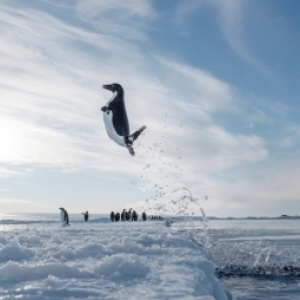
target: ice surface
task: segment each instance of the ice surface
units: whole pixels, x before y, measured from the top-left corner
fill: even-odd
[[[91,222],[71,222],[71,227],[62,227],[60,223],[50,219],[46,221],[32,222],[28,220],[24,222],[17,221],[2,222],[0,244],[0,299],[81,299],[85,298],[92,299],[172,299],[225,300],[230,299],[230,294],[216,277],[214,265],[205,256],[203,248],[196,243],[191,236],[180,234],[176,228],[166,227],[164,222],[155,221],[151,222],[127,222],[109,223],[106,219],[100,218]]]

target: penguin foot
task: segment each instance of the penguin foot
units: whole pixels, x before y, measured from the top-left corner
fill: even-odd
[[[134,150],[132,146],[132,144],[128,144],[126,145],[129,152],[133,157],[135,154]]]

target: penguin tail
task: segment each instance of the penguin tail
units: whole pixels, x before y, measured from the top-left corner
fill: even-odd
[[[132,143],[135,141],[146,128],[146,127],[144,124],[143,126],[128,137],[128,140]]]
[[[144,124],[143,126],[132,134],[128,136],[125,140],[126,145],[129,152],[133,157],[135,154],[133,147],[133,143],[140,135],[146,128],[146,127]]]

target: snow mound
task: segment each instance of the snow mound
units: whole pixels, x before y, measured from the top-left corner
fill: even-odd
[[[12,239],[6,246],[0,250],[0,262],[15,261],[20,261],[27,260],[31,258],[35,255],[35,251],[22,247],[16,239]]]
[[[66,265],[62,264],[48,264],[32,266],[21,265],[15,262],[10,261],[0,268],[0,279],[3,280],[22,281],[43,279],[52,276],[63,278],[93,278],[94,276],[93,274],[86,272],[82,272],[74,267],[70,267]]]
[[[95,270],[96,273],[106,277],[112,280],[120,280],[125,281],[137,279],[144,279],[151,269],[145,265],[137,255],[133,254],[129,255],[121,254],[117,254],[106,258],[104,260]]]

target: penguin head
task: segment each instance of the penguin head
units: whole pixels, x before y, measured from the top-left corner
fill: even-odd
[[[112,83],[114,84],[104,85],[102,86],[103,88],[108,90],[114,93],[115,92],[123,92],[123,90],[121,85],[117,83]]]

